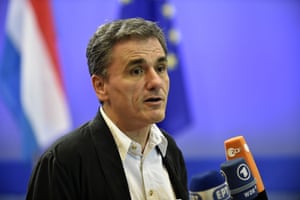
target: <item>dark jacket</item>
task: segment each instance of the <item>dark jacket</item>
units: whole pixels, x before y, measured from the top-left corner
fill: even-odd
[[[32,174],[29,184],[26,199],[29,200],[74,200],[78,199],[87,200],[125,200],[130,199],[130,194],[128,185],[120,156],[112,135],[109,129],[99,111],[96,116],[92,121],[87,123],[70,133],[60,139],[41,156]],[[166,132],[162,131],[168,141],[168,145],[166,157],[163,157],[164,164],[168,171],[171,182],[177,198],[178,199],[188,200],[187,179],[186,169],[183,157],[175,142]]]

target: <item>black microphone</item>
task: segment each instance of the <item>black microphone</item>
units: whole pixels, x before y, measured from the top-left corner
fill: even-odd
[[[226,161],[221,164],[221,172],[223,173],[226,180],[228,184],[230,190],[231,196],[234,200],[251,200],[255,199],[258,195],[257,187],[256,185],[256,181],[251,172],[246,162],[243,158],[237,158],[235,159]]]
[[[192,177],[190,184],[189,191],[189,199],[192,200],[231,200],[229,188],[225,180],[225,177],[218,171],[212,170],[199,174],[198,174]]]
[[[253,156],[244,137],[242,136],[237,136],[226,140],[224,143],[226,155],[226,160],[230,160],[238,158],[244,158],[247,164],[250,169],[252,174],[256,181],[256,183],[258,194],[256,200],[268,200],[268,198],[266,190],[263,183],[262,178],[259,172],[258,168],[256,164]]]

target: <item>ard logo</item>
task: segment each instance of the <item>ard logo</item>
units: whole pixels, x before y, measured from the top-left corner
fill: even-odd
[[[244,163],[243,163],[239,165],[237,169],[237,175],[240,180],[245,181],[249,180],[251,178],[251,174],[249,169],[247,165]]]

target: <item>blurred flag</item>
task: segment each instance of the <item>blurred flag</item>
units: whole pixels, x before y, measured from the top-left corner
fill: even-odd
[[[55,139],[65,133],[70,128],[71,123],[58,59],[58,55],[56,51],[56,42],[50,0],[10,0],[8,8],[6,27],[6,35],[3,54],[1,59],[0,68],[0,97],[11,112],[19,128],[22,135],[22,151],[24,159],[31,159],[33,154],[37,153],[39,149],[43,149]]]
[[[175,133],[181,130],[185,127],[191,122],[191,118],[186,94],[182,71],[182,62],[179,51],[179,34],[173,26],[174,8],[167,0],[121,0],[120,18],[142,17],[142,18],[157,22],[158,24],[163,30],[166,36],[168,49],[169,74],[170,78],[170,89],[165,120],[159,124],[159,126],[171,133]]]

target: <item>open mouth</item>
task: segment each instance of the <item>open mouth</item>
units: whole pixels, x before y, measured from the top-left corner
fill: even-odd
[[[154,98],[149,98],[144,101],[146,102],[158,102],[162,100],[162,98],[158,97],[152,97]]]

